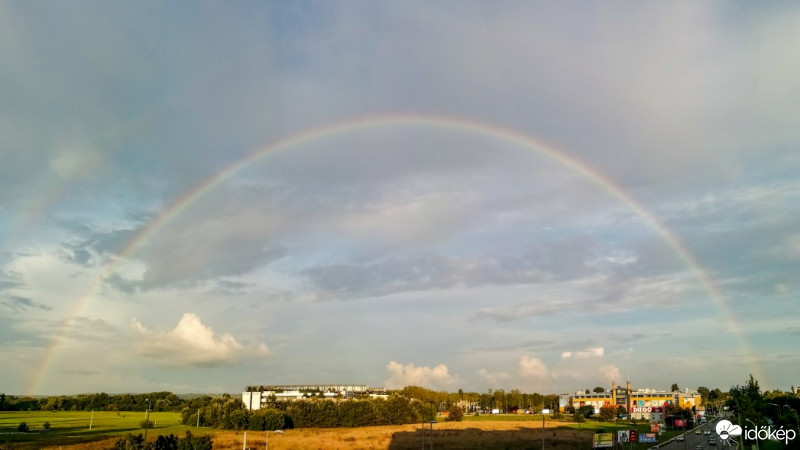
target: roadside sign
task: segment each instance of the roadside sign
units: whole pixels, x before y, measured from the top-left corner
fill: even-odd
[[[642,433],[638,435],[638,442],[643,443],[655,443],[657,442],[657,438],[655,434],[656,433]]]
[[[613,439],[613,433],[594,433],[593,448],[608,448],[613,447],[614,444]]]

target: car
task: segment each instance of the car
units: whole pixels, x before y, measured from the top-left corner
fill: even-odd
[[[708,439],[708,444],[712,446],[716,446],[716,439],[712,437]]]
[[[711,434],[710,430],[704,430],[703,434],[705,435],[709,435]]]
[[[679,435],[676,437],[676,441],[679,442],[683,442],[684,440],[685,439],[683,435]]]
[[[695,445],[695,450],[702,450],[703,448],[703,446],[701,445],[697,445],[696,447]]]
[[[695,429],[695,434],[698,435],[702,434],[701,433],[701,430],[697,429],[696,431]]]

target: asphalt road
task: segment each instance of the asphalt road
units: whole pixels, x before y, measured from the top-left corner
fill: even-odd
[[[720,439],[715,430],[717,421],[713,421],[699,426],[693,429],[687,430],[684,436],[686,440],[680,442],[675,439],[660,447],[661,449],[676,450],[695,450],[699,445],[704,449],[738,449],[738,443],[731,439],[726,442]],[[716,445],[709,445],[709,438],[714,438],[716,441]],[[710,435],[703,434],[706,430],[710,431]],[[695,433],[699,430],[700,434]]]

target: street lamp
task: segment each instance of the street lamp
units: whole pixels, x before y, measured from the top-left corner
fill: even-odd
[[[784,408],[787,408],[791,410],[795,413],[795,419],[796,417],[798,431],[800,432],[800,419],[798,416],[798,412],[792,408],[788,405],[783,405]]]
[[[752,423],[755,431],[756,429],[756,440],[755,438],[756,449],[758,450],[759,448],[757,434],[757,427],[755,423],[749,419],[745,418],[746,421],[751,423],[751,425]]]

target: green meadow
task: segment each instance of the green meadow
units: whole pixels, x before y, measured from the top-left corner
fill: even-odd
[[[30,448],[51,445],[79,444],[131,433],[145,433],[139,424],[147,417],[145,412],[115,412],[99,411],[91,412],[77,411],[0,411],[0,445],[13,444],[15,448]],[[147,433],[151,436],[175,434],[181,436],[188,430],[197,435],[212,433],[211,429],[196,428],[179,424],[181,414],[174,412],[150,412],[149,419],[156,424]],[[29,428],[29,432],[17,432],[20,422],[25,422]],[[49,431],[45,426],[45,422],[50,424]]]

